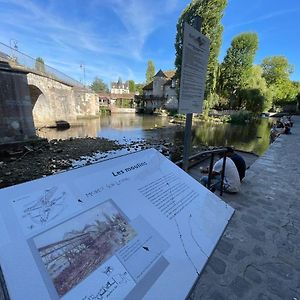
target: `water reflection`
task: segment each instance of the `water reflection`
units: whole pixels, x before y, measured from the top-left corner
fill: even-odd
[[[102,116],[98,119],[86,120],[80,120],[78,125],[64,131],[58,131],[54,129],[43,129],[37,132],[38,135],[50,139],[66,139],[72,137],[103,137],[116,140],[121,143],[143,139],[148,140],[152,139],[173,141],[177,144],[183,141],[183,128],[169,123],[169,118],[156,116],[128,114],[117,114],[110,116]],[[269,142],[269,132],[271,124],[266,118],[246,125],[218,124],[206,123],[197,123],[193,132],[193,145],[198,145],[202,144],[210,146],[230,146],[247,151],[252,151],[260,155],[268,148]],[[164,128],[156,131],[155,128]]]
[[[267,119],[263,119],[244,125],[222,124],[216,124],[202,123],[196,128],[193,143],[195,145],[202,143],[209,146],[232,146],[238,149],[247,151],[251,151],[260,155],[268,148],[269,144],[269,134],[271,125],[271,121]]]

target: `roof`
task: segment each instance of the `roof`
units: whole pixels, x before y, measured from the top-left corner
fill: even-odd
[[[123,83],[119,81],[117,82],[111,82],[111,84],[112,88],[121,89],[128,89],[129,87],[129,82],[127,81],[124,83]]]
[[[154,77],[164,77],[170,79],[174,77],[175,75],[175,70],[169,70],[163,71],[160,69]]]
[[[153,90],[153,81],[151,82],[145,86],[144,85],[143,90]]]
[[[156,75],[153,76],[155,77],[167,77],[164,72],[160,69],[156,74]]]
[[[167,70],[165,71],[162,72],[166,75],[167,78],[172,79],[175,75],[175,70]]]

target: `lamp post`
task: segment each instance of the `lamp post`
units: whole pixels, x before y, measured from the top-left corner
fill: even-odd
[[[82,70],[83,74],[83,84],[85,88],[85,66],[82,62],[82,64],[80,64],[80,69]]]
[[[14,57],[14,50],[17,51],[18,49],[18,41],[14,39],[10,39],[10,44],[11,52],[12,50],[11,56],[13,60],[16,60],[16,57]]]

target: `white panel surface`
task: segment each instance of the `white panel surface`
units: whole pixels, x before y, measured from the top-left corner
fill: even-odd
[[[37,180],[0,190],[0,223],[1,227],[0,246],[0,262],[12,300],[37,299],[87,300],[102,299],[184,299],[189,292],[224,230],[234,210],[154,149],[150,149]]]

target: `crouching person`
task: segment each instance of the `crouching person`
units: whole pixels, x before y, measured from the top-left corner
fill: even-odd
[[[239,173],[233,161],[233,160],[228,157],[226,159],[225,166],[223,186],[223,191],[226,192],[231,193],[235,193],[239,192],[241,183]],[[223,162],[224,158],[221,158],[214,164],[212,172],[211,185],[210,189],[213,191],[216,189],[221,190],[221,177],[223,165]],[[207,187],[208,187],[208,176],[203,176],[200,181],[200,183]]]

